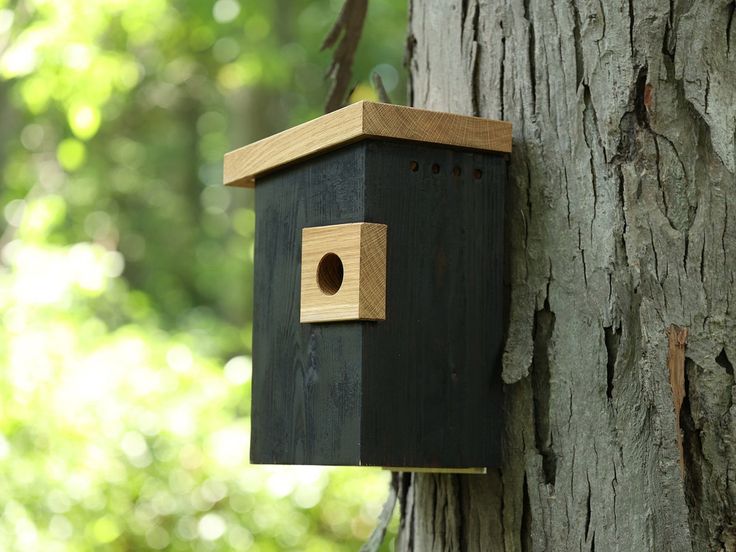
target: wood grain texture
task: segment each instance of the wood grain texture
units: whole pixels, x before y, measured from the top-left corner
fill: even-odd
[[[432,111],[403,106],[373,102],[363,102],[363,134],[368,137],[379,137],[412,141],[499,153],[510,153],[512,146],[512,125],[508,122],[443,112]]]
[[[381,224],[363,223],[353,223],[318,227],[304,228],[302,232],[301,289],[300,317],[301,323],[331,322],[345,320],[385,320],[386,276],[386,226]],[[332,293],[326,292],[320,284],[321,275],[320,271],[321,261],[327,255],[336,255],[341,262],[341,281]]]
[[[395,105],[361,101],[233,151],[225,155],[223,180],[226,185],[252,187],[259,175],[318,153],[370,137],[378,137],[432,143],[479,150],[506,153],[511,151],[511,124],[507,122],[425,110]]]
[[[243,147],[227,153],[224,158],[224,173],[223,178],[225,185],[251,187],[255,185],[256,176],[295,161],[358,139],[362,135],[363,123],[363,103],[356,103]]]
[[[386,272],[387,226],[382,224],[361,224],[360,253],[359,320],[385,320],[386,304]]]

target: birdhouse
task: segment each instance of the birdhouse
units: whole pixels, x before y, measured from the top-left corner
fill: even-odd
[[[511,123],[362,101],[226,154],[223,173],[226,185],[255,187],[256,232],[255,237],[251,459],[252,463],[380,466],[409,471],[481,471],[501,464],[502,386],[500,375],[503,329],[503,244],[506,155],[511,149]]]

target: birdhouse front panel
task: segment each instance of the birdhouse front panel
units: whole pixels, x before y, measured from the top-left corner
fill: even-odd
[[[302,241],[304,228],[364,222],[364,148],[358,145],[329,153],[274,172],[259,180],[256,198],[256,219],[254,281],[253,370],[251,423],[251,460],[255,463],[343,465],[360,465],[360,441],[363,322],[301,323],[301,295]]]
[[[503,211],[506,164],[503,152],[510,150],[510,124],[378,104],[362,104],[339,111],[266,140],[281,153],[295,135],[312,137],[301,153],[272,166],[260,142],[226,157],[226,181],[236,184],[256,185],[256,219],[251,458],[254,463],[346,465],[374,465],[400,469],[457,470],[480,469],[500,465],[503,406],[500,366],[503,332]],[[472,148],[462,140],[473,136]],[[336,137],[342,127],[349,136]],[[383,117],[390,125],[375,125]]]

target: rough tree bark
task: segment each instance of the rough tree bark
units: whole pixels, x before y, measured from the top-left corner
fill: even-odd
[[[733,0],[695,0],[411,0],[409,58],[413,105],[513,121],[514,139],[507,207],[508,326],[503,365],[507,417],[504,466],[485,476],[405,475],[402,490],[402,517],[397,549],[420,551],[732,551],[736,550],[736,413],[733,363],[736,359],[736,30]],[[677,437],[682,430],[683,467]]]

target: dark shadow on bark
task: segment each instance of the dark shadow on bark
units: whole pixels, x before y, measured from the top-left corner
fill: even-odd
[[[535,312],[533,340],[534,344],[531,372],[535,428],[535,445],[542,457],[543,467],[546,484],[555,485],[557,458],[552,446],[552,440],[549,417],[550,403],[550,377],[549,354],[549,343],[554,330],[555,320],[555,314],[550,310],[549,303],[546,301],[543,309]]]
[[[611,326],[604,327],[604,336],[607,355],[607,385],[606,394],[608,399],[611,400],[613,391],[613,383],[615,372],[615,365],[618,354],[618,351],[621,338],[621,327],[619,324],[615,329]]]
[[[715,360],[718,365],[724,368],[729,375],[733,377],[734,375],[734,369],[732,364],[728,358],[726,354],[725,348],[721,350],[721,351]]]
[[[521,552],[528,552],[532,550],[531,537],[532,516],[528,488],[528,481],[525,474],[523,482],[523,506],[521,522]]]

